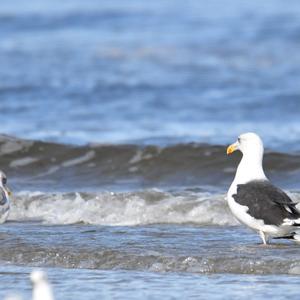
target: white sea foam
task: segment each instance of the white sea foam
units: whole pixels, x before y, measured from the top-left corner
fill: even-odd
[[[95,150],[94,152],[93,150],[88,152],[84,155],[70,160],[68,160],[62,163],[63,168],[64,167],[68,167],[73,166],[79,164],[81,164],[90,160],[95,157]]]
[[[142,150],[138,150],[134,155],[129,161],[129,164],[134,164],[140,161],[141,161],[143,153]]]
[[[151,153],[146,154],[141,150],[137,150],[137,151],[134,155],[129,161],[129,164],[135,164],[143,160],[148,160],[152,158],[153,156],[154,155],[150,154]]]
[[[200,225],[236,225],[237,223],[234,219],[229,211],[223,195],[213,195],[206,193],[184,193],[175,195],[171,193],[162,192],[157,190],[149,190],[141,192],[113,193],[108,192],[95,194],[79,193],[55,193],[55,194],[24,192],[18,193],[13,201],[10,216],[10,220],[31,220],[36,219],[41,220],[46,223],[57,224],[69,224],[82,222],[88,224],[93,224],[117,226],[128,226],[165,223],[170,224],[175,224],[192,223]]]
[[[0,138],[0,142],[2,142],[2,144],[0,147],[0,153],[3,155],[9,154],[23,150],[29,148],[33,143],[32,141],[24,140],[19,140],[15,138],[1,135]]]
[[[37,158],[29,157],[25,157],[23,158],[17,159],[12,161],[11,163],[10,161],[10,167],[14,168],[19,167],[25,166],[33,163],[39,160]]]

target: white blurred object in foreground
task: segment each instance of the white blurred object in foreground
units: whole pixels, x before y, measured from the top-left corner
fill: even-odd
[[[33,285],[32,298],[32,300],[54,300],[51,284],[48,281],[47,275],[44,271],[40,270],[35,270],[31,272],[30,277],[31,281]]]

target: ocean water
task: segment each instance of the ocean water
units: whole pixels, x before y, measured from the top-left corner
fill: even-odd
[[[71,143],[103,142],[112,143],[162,143],[196,141],[214,144],[228,143],[240,132],[252,130],[262,134],[269,148],[283,148],[283,144],[299,151],[299,95],[298,82],[300,74],[299,67],[299,19],[300,7],[297,0],[291,0],[288,4],[280,0],[243,2],[236,0],[228,0],[225,5],[217,0],[207,1],[163,1],[115,0],[104,3],[96,0],[84,1],[25,1],[1,0],[0,29],[1,36],[0,57],[1,132],[21,137]]]
[[[26,1],[2,0],[0,4],[0,167],[8,174],[8,181],[14,192],[9,220],[0,227],[0,299],[13,292],[30,298],[29,272],[38,267],[47,271],[57,299],[263,299],[276,295],[276,299],[298,299],[300,278],[300,246],[289,241],[277,241],[268,247],[261,246],[257,235],[238,224],[231,214],[224,199],[240,157],[238,152],[227,158],[226,147],[242,132],[255,131],[264,139],[266,151],[264,164],[268,177],[277,185],[286,190],[294,201],[300,202],[300,96],[299,92],[300,68],[300,1],[209,1],[198,0],[184,1],[94,0],[84,1],[32,0]]]

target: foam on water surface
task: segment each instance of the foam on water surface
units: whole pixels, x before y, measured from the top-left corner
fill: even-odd
[[[188,192],[181,192],[173,193],[156,190],[145,190],[145,191],[117,193],[110,192],[98,193],[53,193],[31,192],[20,192],[13,199],[11,212],[9,218],[11,220],[20,221],[41,220],[45,223],[54,224],[70,224],[79,223],[118,226],[128,226],[152,224],[186,224],[207,225],[236,225],[237,223],[233,218],[227,206],[224,194],[218,195],[213,195],[208,193]]]

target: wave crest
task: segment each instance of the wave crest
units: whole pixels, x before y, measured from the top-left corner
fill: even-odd
[[[201,193],[185,192],[177,194],[169,193],[156,190],[149,190],[140,192],[114,193],[104,192],[106,193],[43,193],[37,192],[33,193],[23,192],[19,193],[13,201],[10,217],[11,220],[41,220],[46,223],[55,224],[70,224],[79,223],[118,226],[127,226],[153,224],[182,224],[191,223],[201,225],[233,225],[237,224],[229,211],[223,195],[213,195],[206,193]]]
[[[18,190],[29,190],[82,191],[98,189],[105,190],[131,190],[156,187],[160,188],[176,186],[181,187],[199,186],[211,190],[220,192],[227,189],[234,176],[235,170],[241,155],[236,153],[229,159],[226,155],[224,146],[218,146],[192,143],[163,146],[151,145],[96,145],[74,146],[36,141],[29,141],[0,135],[0,164]],[[288,154],[267,152],[264,159],[266,171],[272,181],[282,187],[292,189],[297,188],[300,180],[299,154]]]

